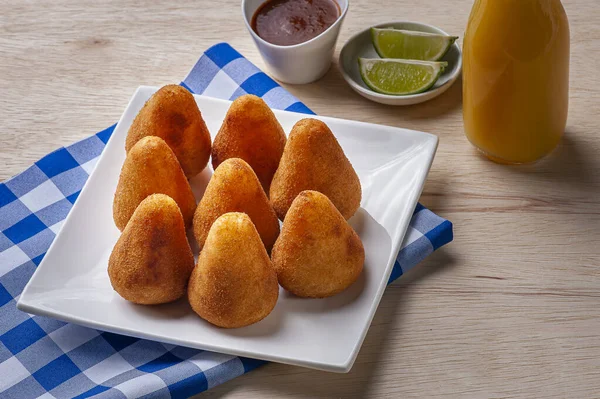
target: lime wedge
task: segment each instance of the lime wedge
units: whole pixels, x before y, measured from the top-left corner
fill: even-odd
[[[435,62],[411,60],[383,59],[373,59],[359,58],[358,60],[360,73],[363,80],[371,89],[382,94],[397,95],[405,95],[421,93],[427,90],[433,86],[447,65],[447,62]]]
[[[388,28],[381,29],[377,28],[371,28],[372,39],[374,47],[380,57],[384,58],[407,59],[411,59],[429,61],[438,61],[446,54],[450,47],[458,37],[421,32],[404,30],[399,30]]]

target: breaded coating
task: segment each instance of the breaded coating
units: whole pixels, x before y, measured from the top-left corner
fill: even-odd
[[[231,158],[240,158],[247,162],[253,169],[267,194],[274,174],[277,168],[285,146],[286,139],[284,131],[269,107],[261,98],[253,95],[243,95],[233,101],[218,133],[214,140],[212,151],[212,165],[214,170],[225,160]]]
[[[365,252],[360,238],[328,198],[321,193],[314,191],[303,191],[294,200],[284,221],[281,233],[272,250],[272,261],[277,273],[279,283],[283,288],[300,297],[321,298],[331,296],[343,291],[356,281],[362,271],[365,259]]]
[[[157,304],[170,302],[176,300],[184,295],[189,277],[194,267],[194,258],[188,242],[182,215],[175,201],[165,194],[155,194],[149,196],[140,203],[115,246],[109,259],[108,273],[114,290],[126,300],[140,304]]]
[[[113,215],[116,226],[122,231],[138,206],[148,195],[156,193],[165,194],[173,198],[181,210],[186,226],[190,226],[192,221],[196,203],[191,187],[180,166],[174,153],[162,139],[152,136],[148,136],[137,142],[129,152],[123,165],[114,198],[113,207]]]
[[[201,250],[213,223],[219,216],[229,212],[242,212],[248,215],[254,224],[268,252],[269,253],[279,234],[279,221],[256,175],[250,166],[240,158],[230,158],[217,167],[196,210],[193,221],[194,235]]]
[[[156,136],[162,138],[174,152],[186,176],[190,178],[196,175],[204,169],[208,162],[211,150],[211,137],[193,96],[188,90],[181,86],[171,84],[161,88],[147,101],[134,120],[128,132],[126,140],[126,151],[129,152],[134,145],[142,138],[148,136]]]
[[[290,134],[280,164],[274,176],[270,190],[270,198],[272,206],[280,219],[284,220],[285,216],[293,201],[300,192],[306,190],[313,190],[318,191],[326,195],[338,209],[345,219],[352,217],[360,205],[361,197],[361,187],[359,179],[356,173],[333,134],[324,122],[316,119],[308,118],[297,121]]]
[[[248,215],[241,213],[228,213],[219,217],[212,226],[190,279],[188,287],[188,299],[193,309],[200,317],[217,326],[227,328],[243,327],[260,321],[272,311],[277,301],[279,288],[275,271],[256,229]]]

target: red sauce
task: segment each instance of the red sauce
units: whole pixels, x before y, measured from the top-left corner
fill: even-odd
[[[336,1],[332,0],[269,0],[260,6],[252,18],[252,28],[262,39],[273,44],[285,46],[298,44],[309,40],[317,36],[329,28],[340,17],[340,8]]]

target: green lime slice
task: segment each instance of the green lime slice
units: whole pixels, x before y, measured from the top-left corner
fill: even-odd
[[[383,59],[373,59],[359,58],[358,60],[360,73],[363,80],[371,89],[379,93],[393,95],[405,95],[421,93],[427,90],[433,86],[447,65],[447,62],[435,62],[411,60]]]
[[[380,57],[384,58],[405,59],[410,59],[428,61],[438,61],[446,54],[450,47],[458,37],[442,35],[416,31],[400,30],[388,28],[381,29],[377,28],[371,28],[372,41],[375,48]]]

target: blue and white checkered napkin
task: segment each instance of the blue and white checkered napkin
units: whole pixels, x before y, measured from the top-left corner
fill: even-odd
[[[91,137],[47,155],[25,171],[0,185],[0,397],[5,398],[85,398],[189,397],[243,374],[265,363],[261,361],[170,345],[103,332],[43,317],[29,315],[16,309],[16,301],[56,235],[112,133],[114,126]],[[312,114],[309,109],[226,43],[220,43],[207,50],[182,84],[192,92],[227,99],[250,93],[260,96],[273,108]],[[452,240],[452,224],[418,204],[389,282],[399,277],[438,248]]]

